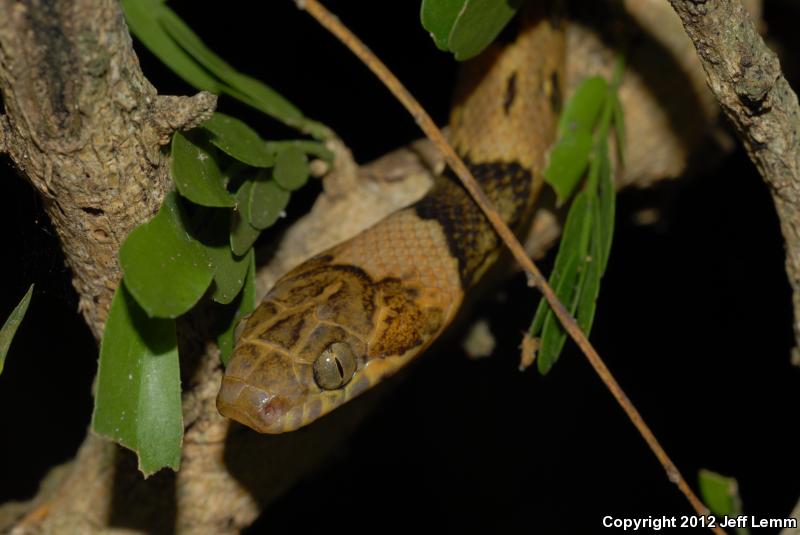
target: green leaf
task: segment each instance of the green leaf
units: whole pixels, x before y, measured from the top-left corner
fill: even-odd
[[[247,179],[240,187],[236,194],[237,204],[237,209],[232,213],[230,242],[233,253],[240,256],[244,255],[252,246],[260,234],[261,230],[250,225],[250,196],[253,185],[253,181]]]
[[[548,307],[543,319],[538,356],[536,360],[537,368],[542,375],[547,374],[556,361],[565,343],[567,335],[553,311]],[[559,300],[570,310],[574,301],[574,297],[576,293],[575,288],[578,282],[578,274],[580,262],[579,257],[568,257],[565,268],[556,281],[551,284]]]
[[[181,406],[180,373],[174,320],[148,318],[127,291],[124,284],[120,284],[113,298],[101,344],[92,428],[95,432],[137,452],[139,460],[139,469],[147,476],[166,466],[176,471],[180,465],[183,430]]]
[[[262,230],[271,226],[282,216],[290,198],[290,193],[278,186],[275,180],[268,179],[268,173],[261,173],[253,183],[250,192],[249,209],[244,212],[250,223],[254,227]]]
[[[626,135],[624,119],[624,111],[620,100],[616,91],[611,93],[612,105],[613,123],[615,134],[617,150],[617,154],[620,166],[624,167],[625,163],[624,156],[624,152],[626,140]]]
[[[560,204],[567,200],[585,172],[588,166],[589,158],[593,145],[593,137],[589,131],[577,130],[560,139],[550,152],[548,165],[544,172],[544,178],[556,191],[558,202]]]
[[[718,517],[728,516],[735,517],[742,514],[742,507],[740,498],[738,492],[738,485],[736,479],[724,476],[715,472],[704,469],[699,470],[699,488],[702,500],[708,507],[712,514]],[[749,530],[746,528],[735,528],[737,535],[749,535]]]
[[[560,118],[558,132],[560,137],[565,136],[572,132],[581,131],[591,133],[608,96],[608,84],[604,78],[596,76],[586,79],[581,83],[567,103]]]
[[[610,255],[615,223],[616,193],[608,153],[608,146],[604,138],[600,143],[592,164],[597,168],[598,178],[597,188],[599,197],[596,230],[598,234],[600,267],[601,274],[605,271]]]
[[[235,74],[236,70],[224,60],[205,45],[199,37],[172,9],[165,5],[161,5],[156,11],[157,18],[164,31],[198,63],[214,75],[223,80],[228,75]]]
[[[566,267],[572,258],[579,258],[586,251],[581,247],[585,243],[581,238],[583,233],[585,218],[588,213],[588,200],[586,194],[579,194],[575,198],[567,216],[551,276],[549,280],[550,285],[554,288],[559,284],[559,280],[564,273],[568,271]],[[541,299],[530,329],[531,336],[537,336],[541,331],[543,325],[545,312],[551,311],[549,305],[545,299]]]
[[[578,325],[587,337],[591,332],[596,309],[597,299],[599,295],[600,285],[603,273],[603,267],[600,255],[601,244],[596,222],[594,223],[590,232],[592,233],[589,252],[585,258],[583,269],[585,270],[578,293],[578,300],[575,315]],[[593,218],[595,222],[599,220],[599,202],[594,202],[593,206],[595,213]]]
[[[333,163],[334,157],[334,153],[319,142],[306,140],[290,140],[286,141],[267,141],[266,144],[269,151],[276,154],[290,147],[296,148],[306,153],[306,154],[315,156],[329,163]]]
[[[421,12],[420,16],[423,27],[430,33],[437,47],[443,51],[449,51],[448,43],[451,32],[461,10],[467,0],[423,0],[421,6]]]
[[[158,12],[159,21],[168,34],[198,62],[214,75],[225,83],[219,85],[222,91],[242,100],[267,114],[285,122],[292,123],[304,119],[302,113],[290,102],[264,83],[243,74],[236,70],[209,49],[202,41],[171,9],[164,6]]]
[[[521,0],[466,0],[463,8],[459,11],[448,39],[448,47],[454,54],[457,60],[462,61],[475,56],[491,43],[515,14],[521,4]]]
[[[274,154],[258,134],[243,122],[227,115],[217,112],[203,126],[210,134],[209,141],[230,156],[239,161],[254,167],[271,167],[275,162]]]
[[[150,221],[134,229],[122,245],[119,255],[126,286],[150,317],[174,318],[189,310],[202,296],[212,280],[213,270],[201,244],[191,237],[186,227],[177,196],[173,191],[166,196],[157,215]]]
[[[196,204],[211,207],[231,207],[235,204],[234,200],[225,188],[223,177],[216,159],[209,144],[195,135],[191,138],[177,131],[173,136],[171,150],[171,174],[174,182],[181,195]]]
[[[303,186],[307,181],[309,174],[307,159],[303,151],[295,147],[288,147],[278,153],[275,163],[275,167],[273,171],[273,177],[276,183],[286,190],[291,191],[295,190]]]
[[[235,341],[234,339],[236,327],[244,317],[255,309],[256,305],[255,280],[255,259],[254,255],[250,255],[250,260],[244,285],[234,304],[230,306],[234,308],[227,325],[217,338],[217,343],[220,350],[220,359],[226,367],[234,348]]]
[[[299,109],[269,86],[259,80],[239,72],[223,78],[234,91],[224,87],[224,91],[232,96],[236,96],[236,91],[243,93],[250,99],[247,103],[265,113],[291,125],[298,125],[297,121],[305,119]]]
[[[0,373],[2,373],[4,367],[4,363],[13,338],[26,313],[31,298],[34,285],[32,283],[27,292],[13,310],[0,329]]]
[[[265,84],[239,72],[210,50],[177,14],[158,0],[123,0],[123,8],[126,19],[132,31],[147,48],[177,74],[196,88],[206,90],[218,94],[225,93],[287,124],[320,139],[331,138],[331,131],[323,125],[307,118],[290,102]]]
[[[202,232],[201,241],[205,248],[206,255],[213,267],[214,275],[211,298],[218,303],[227,304],[233,301],[242,288],[253,251],[249,249],[243,256],[234,255],[231,249],[229,236],[231,212],[227,210],[214,210],[207,225]]]
[[[221,84],[201,66],[167,34],[157,20],[158,14],[164,7],[160,1],[152,0],[122,0],[121,4],[126,21],[132,32],[148,49],[174,72],[195,88],[220,94]]]
[[[595,199],[584,191],[576,196],[567,218],[562,239],[553,271],[559,273],[558,279],[553,281],[552,285],[557,297],[573,316],[580,300],[580,294],[587,272],[587,260],[590,243]],[[566,340],[566,333],[548,304],[544,302],[547,316],[543,322],[541,342],[537,364],[540,373],[546,374],[557,359]]]

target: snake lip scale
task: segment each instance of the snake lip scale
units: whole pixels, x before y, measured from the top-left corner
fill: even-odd
[[[423,199],[392,214],[360,234],[300,264],[281,278],[243,324],[216,401],[220,413],[263,433],[286,433],[313,422],[393,374],[419,355],[450,325],[467,293],[498,257],[502,244],[484,215],[450,171],[443,173]],[[532,3],[518,15],[512,38],[492,45],[476,58],[463,65],[450,118],[450,139],[505,222],[512,228],[523,228],[541,189],[545,155],[555,135],[563,76],[564,54],[564,26],[547,17],[542,3]]]

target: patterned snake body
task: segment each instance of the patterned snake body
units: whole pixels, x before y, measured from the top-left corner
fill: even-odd
[[[281,278],[246,321],[224,377],[217,401],[218,409],[224,415],[264,433],[282,433],[306,425],[380,382],[420,354],[451,323],[463,300],[465,291],[474,285],[499,254],[501,243],[482,212],[450,173],[445,173],[422,200],[393,214],[357,236],[299,265]],[[513,41],[494,45],[463,67],[450,121],[450,139],[505,221],[514,229],[525,221],[541,187],[545,153],[553,138],[559,105],[565,41],[557,23],[530,9],[521,16]]]

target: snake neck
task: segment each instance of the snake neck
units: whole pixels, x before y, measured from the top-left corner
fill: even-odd
[[[561,104],[561,87],[564,52],[563,34],[545,6],[532,3],[524,11],[502,41],[494,44],[480,55],[463,65],[456,89],[450,120],[450,140],[508,227],[518,231],[524,228],[543,183],[542,175],[546,151],[552,141]],[[499,254],[500,241],[488,220],[449,169],[436,182],[429,194],[413,206],[417,215],[426,220],[436,220],[444,231],[451,254],[457,259],[462,287],[466,289],[475,285]]]
[[[464,289],[474,286],[498,255],[500,243],[499,238],[484,214],[451,171],[447,170],[444,175],[438,177],[431,191],[413,207],[417,215],[424,220],[436,220],[443,229],[451,255],[457,259],[461,284]],[[520,229],[530,210],[533,186],[531,170],[521,166],[518,162],[495,162],[473,163],[465,159],[470,170],[505,223],[513,229]]]

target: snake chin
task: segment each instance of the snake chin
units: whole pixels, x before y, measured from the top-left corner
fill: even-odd
[[[299,396],[287,396],[269,392],[235,376],[225,375],[217,399],[217,408],[220,413],[261,433],[276,434],[297,430],[331,411],[362,392],[369,387],[369,380],[365,374],[357,373],[353,380],[341,389],[317,392],[311,391]]]

